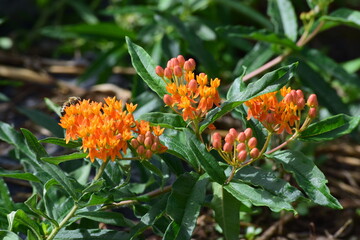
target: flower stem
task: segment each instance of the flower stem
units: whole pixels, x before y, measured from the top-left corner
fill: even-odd
[[[230,182],[233,178],[235,174],[236,170],[235,166],[234,168],[233,166],[232,169],[231,173],[225,183],[225,184],[229,184]]]
[[[61,229],[75,214],[75,213],[79,207],[77,203],[76,202],[70,211],[59,224],[59,226],[55,227],[50,234],[46,239],[47,240],[52,240]],[[98,171],[92,182],[93,183],[100,178],[105,169],[105,168],[109,161],[104,161],[98,170]]]
[[[299,132],[296,131],[290,138],[283,143],[276,147],[272,149],[267,152],[266,153],[266,154],[270,154],[282,148],[288,144],[288,143],[292,141],[297,137],[298,137],[299,133]]]

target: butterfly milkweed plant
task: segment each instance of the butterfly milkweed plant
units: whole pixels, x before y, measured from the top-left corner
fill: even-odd
[[[206,59],[190,47],[190,54],[176,55],[163,64],[157,65],[146,51],[127,37],[126,43],[132,64],[136,72],[162,104],[156,112],[140,111],[137,104],[120,100],[115,97],[107,97],[100,101],[76,98],[74,102],[56,110],[59,116],[58,124],[63,130],[63,136],[39,139],[27,129],[16,130],[7,123],[1,122],[0,139],[14,147],[12,157],[19,160],[24,168],[15,171],[1,170],[0,176],[29,181],[32,187],[32,195],[23,203],[15,203],[11,198],[4,180],[0,179],[0,209],[1,235],[5,239],[145,239],[150,234],[166,240],[184,240],[192,238],[201,212],[210,212],[217,226],[217,230],[224,239],[255,238],[245,234],[246,226],[239,223],[262,211],[271,211],[282,216],[287,215],[297,216],[300,207],[316,205],[342,210],[341,204],[329,191],[326,177],[314,162],[312,153],[302,151],[302,147],[312,142],[325,142],[349,133],[359,125],[360,117],[325,111],[322,105],[339,99],[324,95],[324,91],[304,86],[299,79],[315,76],[307,82],[317,82],[316,74],[308,74],[312,66],[317,64],[322,57],[321,53],[307,48],[306,44],[321,31],[330,28],[335,24],[356,24],[355,20],[343,12],[352,10],[344,9],[328,14],[327,7],[328,1],[318,1],[309,12],[300,15],[303,26],[297,28],[297,23],[290,1],[271,1],[273,14],[281,14],[283,2],[289,5],[288,19],[279,18],[285,34],[236,26],[220,26],[217,30],[220,36],[231,35],[267,43],[260,46],[279,44],[277,49],[272,48],[274,58],[248,70],[246,63],[239,70],[235,81],[223,80],[201,66]],[[45,149],[44,144],[53,145],[66,150],[66,155],[53,156]],[[236,118],[236,125],[225,124],[224,118]],[[325,70],[331,62],[325,60],[317,67]],[[305,63],[304,57],[316,61],[311,66]],[[65,170],[64,165],[73,166],[71,171]],[[252,56],[263,52],[252,51]]]

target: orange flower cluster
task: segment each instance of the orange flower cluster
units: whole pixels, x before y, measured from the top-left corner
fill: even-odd
[[[163,78],[167,85],[166,88],[169,94],[165,94],[163,99],[166,105],[171,107],[182,116],[185,121],[189,120],[199,120],[205,116],[206,114],[214,105],[219,106],[220,100],[219,94],[217,90],[220,84],[220,80],[217,78],[208,80],[208,76],[203,73],[195,76],[193,72],[196,66],[195,60],[191,58],[185,61],[184,56],[180,55],[176,58],[173,58],[169,60],[165,69],[158,65],[155,70],[158,75]]]
[[[136,105],[130,104],[126,104],[126,110],[123,110],[123,105],[121,101],[109,97],[104,99],[106,103],[95,102],[88,100],[83,100],[69,106],[64,109],[65,113],[60,120],[60,126],[67,130],[65,140],[67,142],[81,138],[82,140],[82,148],[84,152],[88,152],[88,156],[93,163],[95,158],[97,158],[107,161],[109,157],[113,161],[117,158],[122,158],[121,151],[126,154],[128,143],[133,137],[133,133],[137,133],[141,134],[145,131],[149,131],[149,123],[145,124],[142,122],[136,122],[132,113],[136,110]],[[157,134],[161,135],[162,131],[158,128],[154,128]],[[160,143],[161,149],[165,148]]]
[[[137,138],[133,138],[131,141],[131,145],[136,151],[140,159],[149,159],[155,153],[164,153],[167,149],[167,147],[161,144],[159,138],[159,136],[163,133],[164,129],[161,129],[160,126],[156,126],[150,127],[150,126],[149,122],[141,120],[139,124],[139,128],[140,130],[138,134]]]
[[[221,135],[217,132],[212,135],[212,144],[213,148],[217,150],[224,160],[230,165],[236,168],[240,167],[245,160],[249,157],[255,159],[259,156],[260,152],[256,146],[257,144],[257,139],[252,136],[252,129],[248,128],[243,132],[238,133],[235,128],[231,128],[225,137],[225,142],[226,143],[222,144],[222,139]]]
[[[317,98],[315,94],[310,95],[306,104],[302,90],[293,90],[290,88],[283,87],[279,92],[283,99],[278,100],[278,91],[261,95],[243,103],[248,107],[248,114],[247,119],[253,117],[261,122],[264,126],[267,129],[271,132],[275,132],[280,134],[285,130],[287,133],[292,134],[292,128],[295,127],[295,129],[300,130],[300,124],[301,114],[307,104],[309,108],[308,115],[308,120],[304,124],[308,125],[312,119],[316,116],[317,106],[318,108]],[[307,126],[303,125],[301,129],[303,129]]]

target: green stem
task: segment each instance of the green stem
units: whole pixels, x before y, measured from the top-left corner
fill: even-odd
[[[59,226],[55,227],[50,234],[46,239],[47,240],[52,240],[61,229],[75,214],[75,213],[79,207],[76,202],[70,211],[59,224]],[[105,168],[109,161],[104,161],[100,167],[95,177],[94,178],[92,183],[93,183],[100,178],[105,169]]]
[[[266,139],[266,142],[265,142],[263,147],[259,154],[259,155],[258,159],[259,158],[263,155],[267,148],[269,144],[273,133],[271,132],[270,131]]]
[[[230,182],[233,178],[235,174],[236,170],[235,166],[234,168],[233,166],[232,169],[231,173],[225,183],[225,184],[229,184]]]
[[[292,141],[297,137],[298,137],[299,133],[297,130],[289,139],[280,145],[272,149],[267,152],[266,153],[266,154],[270,154],[282,148],[288,144],[288,143]]]

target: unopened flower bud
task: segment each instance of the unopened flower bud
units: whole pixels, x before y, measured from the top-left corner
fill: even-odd
[[[309,109],[308,116],[311,118],[315,118],[316,116],[316,108],[313,107]]]
[[[157,66],[155,69],[156,74],[161,77],[165,76],[164,75],[164,70],[161,66]]]
[[[212,143],[213,148],[217,149],[221,149],[222,146],[221,139],[214,139]]]
[[[240,151],[246,150],[246,146],[245,143],[242,142],[238,144],[236,148],[237,152],[242,152]]]
[[[288,94],[284,97],[283,101],[288,104],[292,102],[293,102],[293,97],[290,93]]]
[[[298,89],[300,90],[296,90],[297,98],[304,98],[304,94],[303,94],[302,90]]]
[[[184,70],[188,72],[192,71],[194,70],[196,65],[194,59],[190,58],[189,60],[185,61],[184,66]]]
[[[237,159],[242,162],[246,160],[247,156],[247,152],[244,150],[242,150],[242,152],[241,150],[237,156]]]
[[[144,144],[146,148],[150,148],[153,143],[152,138],[150,137],[146,137],[144,141]]]
[[[249,139],[248,143],[248,147],[251,149],[255,148],[257,144],[257,139],[254,137],[253,137]]]
[[[173,102],[172,97],[170,95],[166,94],[165,94],[163,99],[164,103],[168,106],[172,106]]]
[[[140,144],[139,144],[138,140],[137,140],[134,138],[133,138],[130,143],[131,143],[131,146],[136,149]]]
[[[302,110],[303,109],[305,105],[305,101],[304,98],[299,98],[297,101],[296,105],[297,105],[299,110]]]
[[[150,148],[152,152],[157,152],[159,146],[157,142],[154,142],[151,147],[152,148]]]
[[[195,92],[197,89],[197,81],[194,79],[190,80],[190,82],[188,83],[188,87],[190,91]]]
[[[235,139],[238,135],[238,133],[235,128],[231,128],[229,131],[230,134],[234,136]]]
[[[177,58],[179,65],[181,68],[184,66],[185,60],[183,56],[182,55],[178,55]]]
[[[169,79],[173,78],[172,77],[172,70],[168,67],[164,69],[164,76]]]
[[[194,70],[196,66],[196,63],[194,59],[192,58],[188,59],[188,60],[190,63],[192,67],[192,70]]]
[[[153,136],[151,132],[149,131],[148,130],[145,134],[145,139],[147,137],[151,137],[152,139]]]
[[[229,153],[231,153],[233,148],[233,144],[232,143],[228,143],[226,142],[223,147],[223,151]]]
[[[247,128],[244,132],[247,140],[251,138],[253,133],[251,128]]]
[[[138,150],[136,150],[139,156],[143,156],[145,152],[145,149],[143,145],[141,145],[136,149]]]
[[[311,107],[317,107],[318,105],[317,97],[316,94],[311,94],[308,99],[307,101],[307,105]]]
[[[237,138],[239,140],[237,141],[244,142],[246,140],[246,136],[244,132],[240,132]]]
[[[146,150],[145,154],[145,158],[148,159],[150,159],[152,155],[153,154],[151,150],[147,149],[149,150]]]
[[[250,154],[251,158],[255,159],[256,158],[259,156],[259,152],[258,148],[253,148],[250,152]]]
[[[181,77],[183,73],[182,74],[182,70],[180,66],[176,65],[173,70],[175,76],[180,77]]]
[[[219,132],[215,132],[212,136],[213,141],[216,140],[221,140],[221,136]]]
[[[235,139],[234,135],[233,135],[229,133],[225,136],[225,142],[228,143],[233,144],[235,140]]]
[[[138,135],[137,140],[140,144],[143,144],[145,139],[144,135]]]

